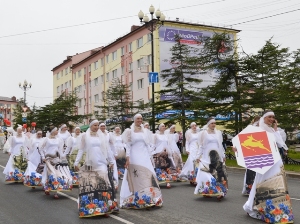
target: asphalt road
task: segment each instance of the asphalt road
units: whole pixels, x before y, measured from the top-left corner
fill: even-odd
[[[241,195],[243,175],[240,171],[229,171],[229,190],[227,195],[220,203],[214,198],[202,198],[193,194],[194,187],[187,183],[173,183],[171,189],[161,186],[165,205],[161,208],[146,210],[121,210],[119,214],[112,215],[108,218],[102,217],[97,217],[86,219],[79,219],[76,200],[77,198],[77,189],[60,196],[59,200],[55,200],[52,196],[46,196],[41,189],[31,189],[26,187],[21,184],[8,184],[4,183],[3,167],[5,166],[9,156],[0,152],[0,168],[1,172],[0,179],[0,223],[11,224],[17,223],[28,224],[42,223],[46,224],[91,223],[116,224],[121,223],[150,224],[154,223],[173,224],[191,224],[195,223],[208,224],[254,224],[263,222],[251,218],[243,211],[242,206],[248,198]],[[295,218],[295,223],[300,223],[300,179],[288,178],[288,185],[293,205],[293,211]]]

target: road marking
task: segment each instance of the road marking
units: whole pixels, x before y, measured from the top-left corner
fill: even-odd
[[[117,220],[126,224],[135,224],[131,222],[117,216],[110,214],[109,215],[109,216]],[[57,193],[66,197],[76,202],[77,203],[78,203],[78,199],[75,198],[66,194],[61,192],[57,192]]]
[[[291,198],[289,199],[300,201],[300,199],[295,198]]]
[[[5,167],[1,165],[0,166],[1,168],[5,169]]]

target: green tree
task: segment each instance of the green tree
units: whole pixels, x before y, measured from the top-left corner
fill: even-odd
[[[29,127],[33,128],[31,125],[31,123],[36,121],[36,112],[37,108],[35,104],[30,108],[31,107],[27,107],[26,114],[27,114],[26,121],[27,122],[23,122],[22,119],[23,116],[22,116],[24,105],[24,100],[21,98],[18,102],[16,106],[13,110],[14,118],[13,120],[14,126],[13,128],[17,128],[18,125],[21,125],[26,124],[28,128]]]
[[[77,112],[77,108],[76,103],[77,103],[79,99],[75,93],[70,93],[68,94],[64,93],[59,96],[59,97],[55,99],[53,103],[44,106],[37,109],[36,110],[36,116],[35,114],[37,126],[43,129],[49,126],[49,125],[60,126],[61,124],[65,124],[70,127],[72,127],[72,124],[77,123],[82,123],[84,119],[86,119],[91,116],[91,114],[83,115],[79,115]]]
[[[96,110],[95,116],[100,120],[106,120],[110,121],[108,125],[119,125],[121,128],[123,130],[131,125],[132,121],[131,119],[134,114],[143,110],[145,106],[143,100],[133,101],[132,98],[132,92],[127,84],[123,84],[119,78],[115,78],[112,82],[111,86],[110,86],[106,92],[103,92],[103,100],[102,98],[103,105],[99,106],[94,106],[99,110]]]
[[[214,72],[216,74],[214,83],[200,90],[199,94],[202,100],[194,103],[196,107],[203,109],[202,116],[203,117],[220,115],[232,118],[233,122],[223,121],[220,123],[225,125],[226,129],[234,130],[237,133],[241,131],[244,125],[242,114],[248,110],[244,94],[246,90],[244,85],[248,80],[247,76],[242,73],[243,68],[241,64],[236,47],[236,42],[230,34],[226,33],[216,33],[211,37],[202,39],[203,46],[198,55],[198,62],[201,66],[203,73],[210,73]]]
[[[155,113],[158,114],[167,110],[175,110],[176,114],[169,122],[176,123],[180,123],[180,124],[184,134],[187,128],[188,119],[185,113],[188,110],[193,110],[193,101],[199,100],[197,92],[199,91],[198,85],[203,81],[199,77],[199,65],[196,56],[198,49],[185,44],[181,40],[180,36],[176,36],[174,46],[170,49],[171,53],[170,64],[171,64],[171,68],[161,71],[160,77],[164,83],[166,83],[165,87],[156,93],[162,99],[155,101]],[[183,140],[185,143],[185,138]]]

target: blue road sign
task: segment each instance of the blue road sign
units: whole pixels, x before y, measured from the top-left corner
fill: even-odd
[[[22,120],[22,122],[27,122],[27,118],[25,117],[23,117]]]
[[[158,83],[158,72],[149,72],[149,83]]]

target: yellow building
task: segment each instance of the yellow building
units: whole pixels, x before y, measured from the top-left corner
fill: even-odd
[[[101,47],[72,56],[68,56],[67,59],[53,69],[53,97],[55,98],[63,92],[76,91],[80,99],[78,103],[78,114],[98,113],[94,106],[103,104],[102,99],[103,93],[110,87],[111,83],[114,78],[120,78],[122,82],[130,86],[132,93],[133,101],[140,101],[143,103],[151,102],[152,92],[148,77],[148,72],[151,71],[151,35],[146,25],[140,26],[132,26],[129,33],[117,39],[106,46]],[[171,55],[170,49],[175,43],[174,39],[175,35],[179,35],[184,43],[191,45],[197,48],[203,47],[197,41],[200,37],[211,36],[216,32],[226,32],[236,39],[237,30],[191,23],[176,21],[165,21],[163,26],[153,32],[154,38],[154,71],[159,72],[170,67],[169,59]],[[212,76],[217,74],[212,74],[201,75],[202,82],[198,87],[204,87],[214,82]],[[155,84],[155,92],[165,87],[165,83],[160,78],[158,83]],[[159,96],[162,101],[171,96]]]

